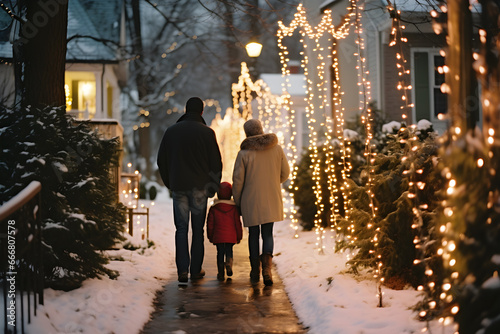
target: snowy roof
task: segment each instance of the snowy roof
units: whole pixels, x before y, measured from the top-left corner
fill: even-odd
[[[70,0],[68,8],[68,17],[67,36],[69,40],[67,47],[67,53],[66,58],[68,62],[113,62],[117,60],[117,56],[114,50],[114,45],[120,43],[120,30],[121,8],[123,2],[120,0]],[[13,20],[4,11],[0,11],[0,58],[12,58],[12,46],[9,41],[9,38]],[[104,43],[99,40],[104,40],[111,41],[111,43]],[[76,38],[73,36],[87,36]],[[12,2],[16,5],[16,0]]]
[[[321,12],[328,8],[334,4],[342,0],[327,0],[325,1],[319,5],[320,10]]]
[[[433,9],[429,4],[428,2],[419,0],[391,0],[390,2],[396,9],[407,12],[423,12],[427,13],[431,11]],[[385,6],[389,5],[387,0],[382,0]],[[439,6],[434,6],[437,7]]]
[[[427,1],[421,0],[390,0],[390,2],[395,8],[404,12],[420,12],[429,13],[433,9],[439,9],[440,3],[436,0],[431,0]],[[480,12],[480,7],[476,1],[475,5],[472,1],[472,12]],[[382,0],[382,3],[387,6],[389,1],[387,0]]]
[[[289,94],[293,96],[301,96],[306,95],[306,82],[304,74],[290,74],[289,79],[289,83],[290,87],[288,89]],[[269,73],[267,74],[261,74],[260,77],[269,87],[272,94],[277,95],[282,95],[282,84],[286,81],[281,74],[273,74]]]
[[[98,39],[109,39],[111,34],[107,34],[105,27],[94,25],[99,22],[93,12],[91,13],[85,8],[80,0],[74,0],[69,2],[68,17],[68,29],[67,34],[68,38],[75,36],[91,36]],[[110,46],[107,46],[100,42],[90,38],[75,38],[68,41],[66,59],[69,61],[77,61],[88,60],[92,61],[101,60],[115,60],[115,55]],[[106,4],[108,1],[104,1]]]

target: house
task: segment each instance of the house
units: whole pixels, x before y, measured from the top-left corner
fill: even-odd
[[[397,53],[401,53],[405,60],[404,66],[409,72],[405,79],[405,84],[412,87],[407,93],[406,123],[413,124],[424,118],[432,122],[435,129],[442,133],[447,127],[446,117],[440,117],[447,113],[447,96],[441,92],[440,86],[444,81],[444,76],[439,67],[446,63],[441,50],[446,47],[446,37],[444,32],[439,34],[430,14],[432,9],[428,3],[414,0],[367,0],[364,4],[361,23],[363,30],[364,49],[363,54],[366,59],[367,79],[371,84],[371,99],[379,109],[383,111],[387,120],[403,121],[401,108],[402,104],[402,92],[397,89],[401,69],[397,67],[398,60]],[[360,95],[356,54],[357,49],[355,29],[352,25],[347,37],[336,40],[335,50],[337,51],[340,84],[343,92],[342,103],[346,120],[352,120],[359,115]],[[338,26],[348,13],[349,0],[306,0],[305,5],[311,22],[318,21],[326,9],[331,9],[334,26]],[[407,42],[390,47],[393,18],[388,8],[389,4],[401,12],[402,21],[406,22],[405,29],[401,31]]]
[[[125,2],[121,0],[70,0],[68,8],[67,48],[65,80],[66,103],[67,111],[77,119],[108,119],[121,120],[120,103],[121,87],[125,84],[127,71],[125,62],[120,59],[120,52],[125,44],[126,33],[125,26]],[[12,62],[12,29],[17,23],[4,11],[0,11],[0,80],[2,84],[0,90],[0,102],[8,106],[14,103],[14,78]],[[11,9],[16,10],[16,1],[12,1],[15,6]]]
[[[120,95],[122,87],[126,84],[127,64],[121,57],[121,52],[125,44],[126,35],[126,9],[124,0],[70,0],[68,7],[67,46],[65,78],[66,107],[67,113],[73,116],[77,121],[90,120],[89,125],[105,138],[111,138],[118,137],[123,148],[123,129],[120,123],[121,119]],[[0,105],[8,107],[13,105],[15,100],[14,89],[15,85],[11,39],[17,23],[5,11],[0,10]],[[122,153],[124,152],[120,149],[120,157],[117,164],[109,174],[119,194]],[[11,1],[15,6],[11,9],[16,10],[16,1]]]
[[[293,67],[298,69],[288,77],[288,87],[287,91],[290,96],[290,101],[293,107],[295,128],[289,129],[296,132],[293,144],[299,153],[309,146],[309,132],[306,113],[306,83],[305,74],[299,73],[298,66],[294,64]],[[260,75],[260,79],[269,87],[270,93],[276,96],[281,96],[285,79],[282,74],[268,73],[264,73]],[[287,119],[290,120],[292,115],[287,115],[286,110],[282,110],[281,115],[283,124],[287,124]],[[291,137],[291,133],[285,133],[283,134],[286,138],[287,143]]]

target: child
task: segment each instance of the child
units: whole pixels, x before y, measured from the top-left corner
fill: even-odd
[[[218,199],[214,201],[214,205],[209,210],[207,221],[207,233],[209,241],[216,245],[217,249],[217,266],[218,270],[217,279],[221,281],[225,279],[224,272],[225,268],[228,276],[232,276],[233,252],[233,245],[240,242],[242,238],[242,225],[239,212],[234,201],[231,200],[232,188],[231,184],[227,182],[222,182],[217,193]],[[223,261],[225,256],[226,262]]]

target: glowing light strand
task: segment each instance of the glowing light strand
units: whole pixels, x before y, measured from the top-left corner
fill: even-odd
[[[306,36],[317,43],[315,50],[323,50],[319,44],[319,40],[326,32],[338,39],[345,38],[349,33],[351,16],[347,15],[341,25],[337,28],[332,24],[331,11],[327,10],[318,26],[312,27],[307,21],[305,10],[302,5],[299,5],[292,21],[287,28],[280,20],[278,32],[278,45],[280,48],[280,58],[282,65],[282,73],[285,77],[289,72],[286,65],[289,63],[287,47],[283,45],[282,41],[285,36],[292,36],[294,31],[301,26],[300,34],[302,35],[302,41],[305,50],[308,45],[303,41]],[[320,161],[317,148],[317,140],[318,134],[316,129],[315,108],[313,97],[314,95],[312,86],[313,82],[310,78],[307,67],[308,63],[308,57],[303,51],[302,65],[307,83],[306,114],[308,122],[309,134],[309,150],[312,151],[311,155],[314,185],[313,188],[316,198],[316,203],[318,210],[315,217],[316,232],[318,233],[318,248],[321,253],[323,249],[322,243],[323,235],[322,219],[321,217],[324,209],[321,185],[321,180]],[[292,176],[291,187],[293,187],[296,176],[296,166],[294,166]],[[292,216],[292,227],[297,231],[297,219]],[[322,95],[320,88],[320,95],[324,98],[327,94]],[[320,108],[327,106],[324,102]],[[284,91],[284,96],[290,96]],[[286,82],[284,90],[288,87]],[[322,61],[322,67],[324,71],[324,66]]]
[[[389,43],[389,47],[396,47],[396,65],[399,79],[397,86],[397,91],[402,91],[401,96],[402,103],[400,107],[401,111],[402,120],[407,122],[408,112],[410,112],[414,105],[409,102],[412,88],[411,83],[407,84],[410,80],[410,71],[408,67],[404,52],[404,43],[407,43],[407,38],[403,36],[403,31],[406,27],[401,22],[401,11],[397,10],[390,2],[387,8],[392,19],[391,36],[391,40]]]

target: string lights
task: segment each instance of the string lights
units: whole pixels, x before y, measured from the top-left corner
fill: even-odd
[[[214,100],[205,100],[206,106],[216,106],[216,115],[211,125],[216,133],[221,150],[224,167],[222,179],[229,181],[232,179],[232,172],[235,159],[239,149],[239,145],[245,137],[243,130],[243,123],[248,119],[256,117],[261,121],[265,132],[271,132],[276,134],[280,144],[286,146],[285,140],[289,130],[289,124],[284,120],[281,112],[284,107],[282,96],[273,95],[270,88],[261,78],[253,82],[246,62],[241,62],[241,72],[237,82],[232,84],[233,107],[227,109],[223,118],[220,116],[221,108],[219,102]],[[257,108],[254,113],[253,107],[256,103]]]
[[[347,186],[348,165],[346,161],[346,151],[343,135],[344,118],[341,97],[342,93],[338,77],[338,62],[335,51],[332,47],[337,39],[343,39],[349,35],[349,31],[353,23],[355,1],[351,1],[351,5],[348,9],[348,13],[343,19],[338,27],[334,27],[330,9],[325,11],[320,23],[316,27],[312,27],[307,21],[306,12],[303,6],[299,5],[292,21],[289,26],[285,26],[280,20],[278,32],[278,45],[280,49],[280,58],[282,65],[282,73],[285,78],[290,74],[288,67],[289,57],[288,48],[283,44],[283,39],[292,35],[299,27],[304,49],[301,53],[303,57],[301,64],[304,70],[307,85],[306,114],[309,133],[309,147],[311,162],[312,176],[314,183],[313,189],[316,198],[315,202],[317,209],[314,221],[317,237],[318,252],[323,252],[324,226],[328,222],[323,222],[325,212],[324,191],[330,192],[330,203],[332,207],[329,217],[330,227],[334,229],[336,220],[341,211],[348,216]],[[326,72],[328,58],[332,59],[332,65],[336,78],[332,78],[333,87],[329,87]],[[309,66],[309,56],[307,52],[309,43],[311,43],[309,50],[317,57],[318,63],[313,74]],[[340,149],[341,160],[335,164],[333,138],[337,139]],[[297,176],[297,167],[294,166],[290,188],[294,188],[294,183]],[[283,96],[288,97],[287,89],[289,83],[286,78],[283,88]],[[326,156],[326,168],[323,172],[321,165],[321,155]],[[294,110],[287,105],[286,110],[290,111],[291,119],[295,119]],[[297,231],[297,220],[294,215],[291,225]],[[328,189],[322,189],[322,181],[326,176]],[[324,36],[328,36],[327,47],[322,46]],[[322,155],[318,149],[318,144],[322,144]],[[332,89],[332,97],[331,102],[328,93]],[[297,155],[295,150],[293,161],[297,160]],[[339,194],[343,197],[343,202],[338,198]],[[336,175],[339,170],[340,180]],[[286,97],[285,104],[289,101]],[[340,202],[344,205],[341,209]],[[305,42],[307,37],[309,42]]]
[[[374,203],[373,184],[373,175],[374,171],[373,166],[376,154],[373,150],[372,144],[373,134],[372,124],[373,120],[372,109],[370,105],[371,99],[371,85],[366,76],[370,73],[366,68],[366,59],[364,56],[365,45],[364,43],[362,23],[361,23],[363,7],[356,6],[355,9],[356,17],[355,24],[356,42],[357,50],[355,54],[357,65],[356,65],[358,80],[358,86],[360,86],[359,112],[361,116],[361,121],[365,128],[366,137],[365,140],[365,151],[364,155],[367,162],[367,171],[368,179],[366,185],[368,196],[369,196],[371,212],[371,221],[366,228],[372,228],[374,225],[373,220],[376,216],[377,209]],[[349,231],[352,235],[354,231],[354,225],[351,223]]]
[[[121,174],[120,193],[120,202],[124,203],[127,207],[135,209],[139,206],[139,187],[141,176],[138,170],[131,172],[132,164],[128,162],[127,166],[130,172]]]
[[[4,3],[0,3],[0,9],[4,10],[11,18],[17,20],[22,23],[25,24],[26,22],[24,19],[14,13],[9,7],[5,6],[5,4]]]
[[[407,38],[403,35],[403,31],[406,27],[401,22],[401,11],[396,9],[389,0],[387,8],[392,19],[391,36],[391,40],[389,43],[389,47],[396,47],[396,64],[398,75],[397,91],[401,91],[401,116],[403,121],[407,121],[408,117],[408,114],[414,106],[414,104],[410,102],[409,96],[411,95],[412,86],[410,82],[410,70],[407,65],[407,60],[404,53],[404,43],[407,43]]]
[[[367,69],[365,53],[365,44],[363,36],[362,15],[364,7],[355,5],[356,18],[355,23],[356,42],[357,50],[355,54],[357,62],[358,85],[360,88],[359,110],[361,117],[362,124],[364,125],[366,134],[364,155],[366,160],[367,181],[365,185],[369,199],[370,215],[370,221],[365,228],[373,230],[373,235],[371,239],[372,247],[369,252],[373,257],[375,261],[374,277],[377,282],[377,298],[379,301],[378,307],[382,307],[382,299],[383,295],[382,288],[385,279],[382,273],[383,268],[382,255],[379,250],[379,245],[381,237],[380,232],[380,227],[375,227],[375,221],[378,211],[374,198],[373,186],[374,176],[374,166],[376,155],[372,144],[373,134],[373,114],[371,104],[371,84],[367,77],[370,73]],[[351,235],[354,233],[355,226],[352,221],[349,226],[348,231]],[[353,243],[356,239],[350,236]]]
[[[379,289],[384,281],[382,255],[378,248],[383,233],[375,224],[378,214],[373,191],[376,153],[373,144],[373,113],[370,103],[370,85],[364,52],[363,28],[361,22],[361,12],[364,8],[355,1],[351,1],[348,13],[338,28],[333,27],[330,10],[325,12],[318,26],[312,28],[306,20],[304,8],[300,5],[289,27],[279,22],[278,39],[283,76],[288,76],[289,53],[283,42],[284,37],[291,36],[299,27],[304,49],[302,63],[307,82],[306,113],[309,132],[309,149],[317,210],[314,221],[316,229],[318,250],[322,252],[326,214],[324,181],[326,176],[330,195],[341,193],[345,200],[349,194],[347,180],[351,168],[349,164],[350,148],[341,131],[343,123],[342,93],[338,78],[338,60],[336,56],[337,42],[348,35],[351,27],[355,26],[357,50],[356,54],[360,100],[359,111],[366,131],[365,152],[368,179],[366,186],[370,200],[371,220],[366,228],[373,229],[371,253],[376,261],[375,275],[379,280]],[[458,248],[465,235],[456,225],[464,221],[463,208],[457,206],[457,197],[466,185],[459,172],[450,165],[443,175],[446,180],[445,196],[438,211],[445,221],[438,226],[438,247],[428,231],[424,232],[435,202],[426,202],[430,185],[427,180],[432,169],[419,160],[428,153],[420,151],[425,145],[419,137],[420,125],[407,125],[414,105],[410,99],[412,89],[410,68],[405,55],[408,39],[403,33],[405,27],[401,20],[401,12],[388,0],[388,9],[392,22],[389,46],[395,49],[395,60],[398,76],[396,88],[400,92],[402,128],[398,134],[399,143],[404,150],[400,161],[404,167],[403,178],[409,182],[405,201],[411,203],[415,236],[413,242],[417,250],[428,251],[431,243],[443,261],[445,271],[450,275],[442,280],[436,280],[437,275],[427,262],[428,253],[414,260],[415,265],[424,263],[427,282],[417,289],[437,293],[438,298],[426,300],[428,310],[436,310],[445,304],[446,308],[438,322],[446,326],[452,324],[460,309],[454,295],[458,284],[462,284],[465,278],[458,267],[464,265]],[[484,156],[478,153],[473,160],[478,168],[487,169],[492,180],[499,180],[496,175],[498,168],[492,168],[491,161],[498,153],[500,127],[498,123],[498,117],[490,117],[483,121],[483,136],[488,154]],[[483,107],[486,115],[497,113],[499,103],[498,92],[483,91]],[[460,124],[455,122],[449,132],[449,139],[452,145],[463,140],[465,146],[469,145],[471,138],[465,139],[468,130]],[[344,208],[339,207],[341,202],[331,196],[330,201],[332,208],[329,218],[333,230],[335,218],[344,209],[345,219],[349,219],[349,203],[344,200]],[[327,97],[325,70],[328,57],[332,64],[331,102]],[[500,206],[498,187],[488,193],[487,210]],[[479,64],[476,69],[479,75],[492,76],[492,69],[488,69],[479,55],[474,53],[474,58]],[[342,162],[335,161],[332,144],[336,138],[339,142]],[[434,8],[430,13],[434,30],[439,34],[444,30],[434,23],[440,14]],[[451,70],[446,64],[436,69],[441,74],[449,74]],[[484,44],[488,41],[486,31],[479,30],[480,42]],[[441,93],[452,93],[448,82],[441,85]],[[285,109],[290,113],[290,119],[295,118],[294,112],[285,99]],[[328,35],[328,47],[321,47],[324,35]],[[320,167],[321,157],[326,155],[326,168]],[[288,81],[284,81],[283,96],[287,97]],[[428,311],[422,310],[420,315],[423,320],[428,318]],[[449,10],[442,2],[439,8],[444,14]],[[348,231],[354,232],[355,225],[350,223]],[[292,185],[297,176],[295,171],[292,177]],[[440,156],[445,160],[451,152]],[[443,57],[447,54],[442,49],[440,53]],[[485,223],[492,224],[491,216]],[[317,66],[310,64],[312,58]],[[440,121],[445,117],[438,114]],[[329,107],[333,113],[326,113]],[[296,218],[291,224],[296,226]],[[480,146],[477,141],[473,145]]]

